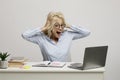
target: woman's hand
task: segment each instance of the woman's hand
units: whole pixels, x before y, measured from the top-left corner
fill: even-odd
[[[70,28],[72,26],[70,24],[66,24],[66,28]]]

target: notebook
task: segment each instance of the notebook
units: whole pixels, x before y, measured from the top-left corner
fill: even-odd
[[[73,63],[69,66],[68,67],[70,68],[84,70],[88,69],[92,69],[96,68],[103,67],[105,66],[106,58],[107,54],[108,46],[98,46],[94,47],[89,47],[85,48],[84,59],[83,60],[83,64],[79,63]]]
[[[67,63],[63,62],[53,61],[54,62],[48,61],[42,61],[44,62],[40,62],[39,64],[35,64],[31,66],[34,67],[56,67],[60,68],[65,67],[63,66]]]

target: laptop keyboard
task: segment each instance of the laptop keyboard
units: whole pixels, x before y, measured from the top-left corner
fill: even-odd
[[[68,66],[69,68],[78,69],[82,68],[82,63],[73,63]]]

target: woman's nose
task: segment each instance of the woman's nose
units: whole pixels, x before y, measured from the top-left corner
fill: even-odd
[[[61,25],[60,27],[59,25],[59,29],[62,29]]]

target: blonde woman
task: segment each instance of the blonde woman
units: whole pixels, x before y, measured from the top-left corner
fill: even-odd
[[[63,15],[61,12],[50,12],[47,17],[47,20],[45,25],[41,28],[40,27],[30,30],[27,31],[22,34],[22,37],[27,40],[37,44],[40,47],[42,55],[43,55],[43,61],[56,61],[67,62],[68,60],[69,55],[69,51],[71,44],[71,43],[73,40],[82,38],[88,36],[90,33],[90,31],[79,26],[69,25],[66,23]]]

